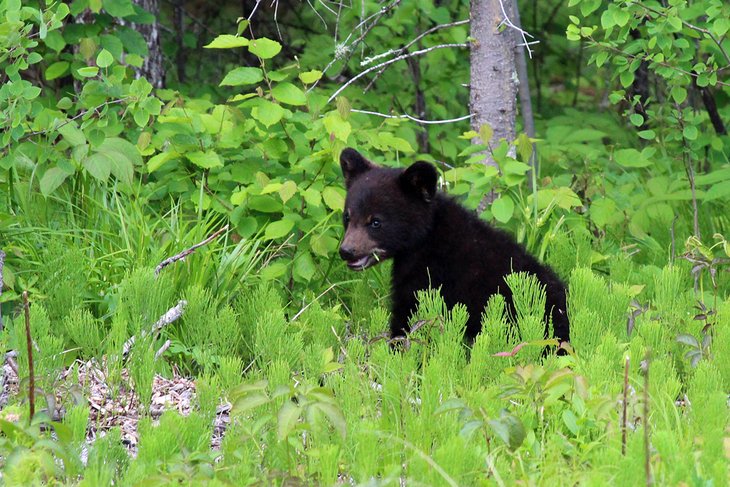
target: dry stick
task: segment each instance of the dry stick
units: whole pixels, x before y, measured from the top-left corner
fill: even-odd
[[[649,419],[649,397],[648,393],[649,385],[649,368],[650,362],[649,353],[648,350],[643,362],[644,374],[644,440],[645,472],[646,485],[649,486],[653,485],[653,481],[650,462],[650,442]]]
[[[30,326],[30,315],[28,295],[27,290],[23,292],[23,296],[25,317],[26,337],[28,358],[29,376],[29,424],[31,423],[35,412],[35,391],[34,368],[33,358],[32,341]]]
[[[3,280],[3,276],[4,260],[6,255],[1,249],[0,251],[0,298],[2,295],[2,291],[4,283]],[[0,304],[0,331],[4,330],[3,329],[2,310]]]
[[[141,337],[159,332],[163,328],[178,319],[182,314],[184,309],[187,304],[186,300],[180,300],[175,306],[171,308],[164,314],[160,318],[151,328],[149,331],[144,331],[141,333]],[[130,351],[136,340],[136,336],[132,336],[124,343],[122,352],[125,359],[128,356]]]
[[[621,452],[624,456],[626,451],[627,431],[627,413],[628,405],[627,407],[628,391],[628,381],[629,373],[630,357],[627,356],[625,362],[624,386],[623,391],[623,399],[622,418],[621,425],[622,443]]]
[[[196,249],[209,243],[220,235],[224,232],[228,230],[229,226],[228,224],[223,227],[207,238],[205,240],[194,245],[190,248],[185,250],[174,256],[168,258],[163,261],[156,267],[155,272],[155,276],[159,275],[159,272],[165,267],[175,262],[184,258],[194,252]]]

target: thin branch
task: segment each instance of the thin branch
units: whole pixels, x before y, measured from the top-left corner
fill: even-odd
[[[228,224],[222,228],[217,231],[208,237],[204,240],[181,252],[180,253],[166,259],[159,264],[155,269],[155,276],[159,275],[160,271],[170,264],[182,259],[194,252],[196,249],[209,243],[220,235],[224,232],[228,230],[229,226]]]
[[[23,292],[23,304],[25,317],[26,341],[28,358],[29,380],[28,392],[29,400],[29,416],[28,420],[30,425],[35,414],[35,384],[32,339],[30,325],[30,315],[28,294],[27,290]]]
[[[390,119],[407,119],[420,124],[442,124],[458,122],[469,119],[475,115],[471,114],[456,118],[447,120],[422,120],[407,114],[397,115],[390,115],[372,111],[354,109],[350,109],[351,112],[377,116]]]
[[[22,136],[19,141],[23,141],[34,136],[39,135],[44,135],[53,131],[59,130],[62,127],[80,118],[90,111],[88,110],[83,110],[73,117],[56,126],[46,129],[29,133]],[[91,109],[91,111],[96,112],[100,109],[108,105],[116,104],[121,103],[131,98],[130,96],[106,102]]]
[[[353,77],[328,98],[328,103],[334,99],[345,89],[360,78],[373,71],[381,69],[394,63],[411,57],[423,55],[435,50],[439,49],[459,47],[460,48],[469,48],[469,43],[452,43],[450,44],[442,44],[399,56],[369,68]]]
[[[498,28],[504,25],[518,32],[522,38],[523,43],[516,46],[521,47],[525,47],[529,56],[532,60],[532,51],[530,48],[531,45],[537,44],[541,41],[528,41],[527,37],[535,39],[533,36],[512,22],[507,14],[506,10],[504,6],[503,0],[499,0],[501,11],[502,11],[503,19],[497,27]]]
[[[186,300],[180,300],[175,306],[169,309],[166,313],[161,316],[157,322],[153,324],[149,331],[144,331],[140,334],[142,338],[148,334],[154,334],[158,332],[163,328],[178,319],[182,316],[184,309],[187,304]],[[129,354],[133,345],[136,341],[136,336],[132,336],[124,343],[122,353],[123,357],[126,358]]]
[[[324,75],[337,61],[342,60],[346,65],[354,52],[355,48],[361,43],[368,34],[379,22],[380,18],[395,8],[403,0],[395,0],[391,3],[383,7],[363,20],[355,26],[345,40],[340,44],[335,46],[335,56],[322,71]],[[348,43],[353,35],[360,28],[360,35],[348,45]],[[318,84],[320,80],[316,80],[309,88],[306,92],[310,92]],[[371,23],[370,20],[376,18]]]
[[[709,30],[690,23],[678,17],[684,26],[690,29],[708,36],[711,41],[716,44],[726,61],[730,64],[730,55],[724,48],[722,44],[722,39],[718,39]],[[655,9],[637,1],[632,1],[633,4],[639,6],[639,7],[663,17],[667,18],[670,16],[665,12]]]
[[[4,261],[6,255],[4,251],[0,250],[0,298],[2,295],[4,285],[3,276]],[[0,331],[4,330],[3,329],[2,310],[0,304]]]
[[[154,359],[156,361],[160,358],[165,351],[171,346],[171,340],[169,339],[165,341],[165,342],[155,354]]]

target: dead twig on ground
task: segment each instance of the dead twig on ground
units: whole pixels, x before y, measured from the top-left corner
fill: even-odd
[[[164,314],[160,318],[151,328],[149,331],[144,331],[141,333],[141,337],[147,336],[147,334],[153,334],[158,333],[161,329],[180,318],[187,304],[187,300],[180,300],[175,306],[171,308]],[[124,358],[126,359],[130,352],[132,347],[136,341],[136,336],[131,336],[124,344],[122,353]]]

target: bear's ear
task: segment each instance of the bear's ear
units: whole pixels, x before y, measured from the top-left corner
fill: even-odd
[[[405,190],[414,192],[426,202],[430,202],[433,198],[436,192],[438,179],[438,174],[436,169],[432,164],[422,161],[418,161],[410,166],[401,174],[400,179],[401,183]]]
[[[353,148],[345,148],[340,155],[340,163],[345,180],[346,189],[349,189],[355,179],[376,166],[369,161]]]

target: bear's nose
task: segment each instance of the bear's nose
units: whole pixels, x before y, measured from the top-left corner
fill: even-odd
[[[347,261],[352,260],[355,258],[354,249],[351,247],[343,244],[339,249],[339,253],[342,259]]]

